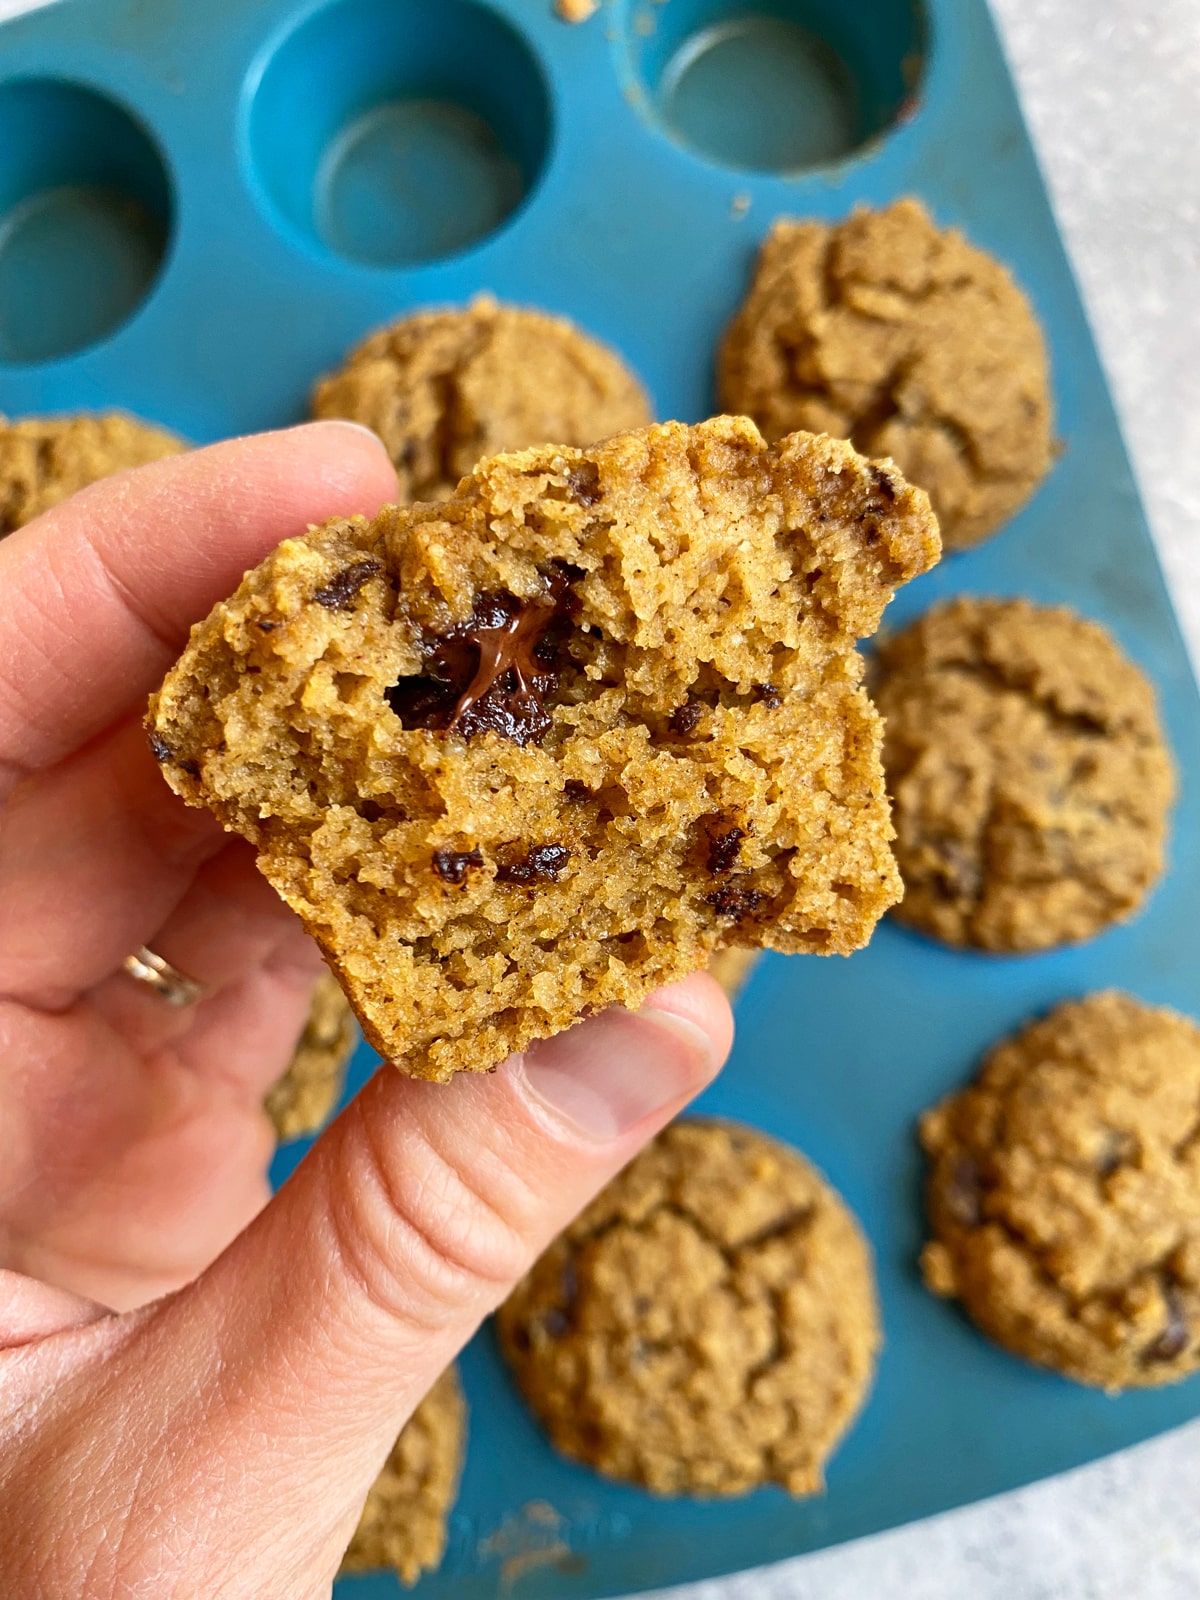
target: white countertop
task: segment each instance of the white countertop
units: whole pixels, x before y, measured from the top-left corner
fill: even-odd
[[[1196,662],[1200,662],[1200,156],[1200,0],[994,0],[1025,107],[1115,394],[1159,548]],[[671,1600],[1195,1600],[1200,1593],[1200,1421],[1156,1441],[1049,1482],[888,1534],[738,1576],[671,1590]]]

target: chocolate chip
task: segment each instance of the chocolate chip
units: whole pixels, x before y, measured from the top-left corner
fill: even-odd
[[[701,702],[686,701],[671,712],[669,719],[670,731],[681,737],[687,737],[692,733],[703,714],[705,707]]]
[[[434,869],[442,880],[452,885],[459,885],[463,883],[468,867],[483,867],[484,859],[478,847],[465,852],[458,852],[447,849],[436,850],[433,854],[432,861]]]
[[[264,633],[269,633],[274,631],[278,625],[276,621],[260,618],[255,618],[255,624],[260,631]]]
[[[160,763],[169,762],[172,758],[172,750],[165,740],[155,730],[149,733],[149,743],[150,749],[156,761]]]
[[[602,497],[599,470],[595,463],[588,461],[581,461],[570,468],[567,473],[567,482],[573,496],[581,504],[589,507],[595,505]]]
[[[875,462],[869,462],[868,467],[874,486],[883,499],[890,505],[895,503],[897,495],[897,487],[894,479],[885,469]]]
[[[560,844],[553,842],[531,848],[523,859],[499,865],[495,878],[498,882],[528,886],[541,882],[556,881],[570,859],[571,851]]]
[[[329,610],[344,610],[350,607],[359,591],[370,578],[382,570],[382,562],[375,558],[369,558],[344,569],[338,573],[325,585],[315,591],[313,597],[316,603]]]
[[[560,562],[545,575],[545,592],[526,602],[503,590],[479,595],[469,620],[440,634],[423,637],[424,670],[419,676],[403,679],[385,691],[386,700],[405,728],[454,730],[466,738],[490,730],[518,744],[541,743],[553,724],[543,700],[558,687],[557,642],[552,634],[578,612],[578,600],[569,587],[582,573]]]
[[[736,863],[740,850],[740,846],[747,833],[742,828],[734,826],[711,835],[710,839],[707,866],[710,874],[717,876],[731,871]]]
[[[706,895],[705,900],[721,917],[740,920],[754,912],[766,899],[765,895],[752,887],[730,883]]]
[[[1177,1287],[1170,1279],[1163,1277],[1161,1287],[1167,1318],[1164,1328],[1142,1352],[1142,1360],[1146,1363],[1172,1362],[1186,1350],[1190,1341],[1190,1329],[1185,1308]]]
[[[591,798],[591,791],[587,785],[577,780],[568,780],[564,786],[564,799],[571,804],[581,804]]]
[[[978,1227],[982,1223],[983,1174],[976,1161],[971,1157],[960,1153],[955,1155],[943,1194],[947,1210],[954,1221],[964,1228]]]
[[[1095,1159],[1095,1169],[1099,1177],[1103,1179],[1111,1176],[1135,1155],[1137,1148],[1137,1141],[1129,1132],[1106,1128],[1101,1147]]]
[[[770,709],[778,709],[782,704],[782,695],[776,686],[769,682],[765,682],[754,686],[753,695],[755,700]]]

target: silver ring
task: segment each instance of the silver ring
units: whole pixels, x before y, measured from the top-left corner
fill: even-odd
[[[124,959],[123,969],[130,977],[149,986],[161,998],[174,1007],[185,1007],[198,1001],[206,992],[206,986],[187,976],[154,952],[144,946]]]

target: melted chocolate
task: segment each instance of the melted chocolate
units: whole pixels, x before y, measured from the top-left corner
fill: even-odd
[[[556,881],[570,859],[571,851],[559,843],[552,842],[538,846],[532,847],[523,859],[498,866],[496,874],[496,882],[530,886],[540,883]]]
[[[710,875],[717,876],[731,871],[736,863],[740,850],[741,841],[746,837],[745,829],[735,826],[710,835],[707,866]]]
[[[170,747],[167,743],[155,730],[149,734],[149,745],[156,762],[163,763],[172,760],[172,752]]]
[[[557,689],[560,677],[557,661],[560,629],[579,609],[570,586],[582,573],[560,563],[548,574],[543,594],[525,602],[504,590],[479,595],[469,620],[440,634],[423,637],[424,667],[421,676],[402,680],[386,691],[387,702],[405,727],[456,731],[465,738],[490,730],[521,745],[541,742],[553,724],[544,699]]]
[[[746,885],[737,885],[730,883],[704,896],[706,902],[722,917],[739,920],[749,915],[761,905],[766,897],[762,892]]]
[[[599,470],[595,463],[588,461],[581,461],[567,471],[567,481],[572,494],[579,503],[589,507],[595,505],[602,497]]]
[[[974,1159],[966,1154],[960,1154],[955,1157],[944,1193],[946,1207],[954,1221],[964,1228],[976,1228],[983,1222],[983,1173]]]
[[[476,848],[465,852],[458,852],[447,849],[440,849],[434,852],[432,859],[433,868],[444,882],[454,885],[462,885],[468,868],[484,866],[484,859],[480,850]]]
[[[769,709],[777,709],[782,703],[782,695],[774,684],[766,682],[755,686],[753,693],[756,701],[764,705]]]
[[[324,608],[331,610],[343,610],[349,608],[360,590],[370,578],[382,570],[382,562],[376,558],[368,558],[344,569],[335,575],[328,583],[314,592],[313,599]]]
[[[687,701],[673,709],[669,718],[670,731],[680,737],[687,737],[693,732],[701,717],[705,708],[701,702]]]
[[[1167,1362],[1175,1360],[1186,1350],[1190,1341],[1190,1329],[1183,1301],[1175,1284],[1165,1277],[1161,1285],[1168,1318],[1165,1327],[1142,1353],[1142,1360],[1147,1363]]]

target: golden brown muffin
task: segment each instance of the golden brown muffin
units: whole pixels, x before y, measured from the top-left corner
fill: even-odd
[[[381,1472],[370,1491],[357,1527],[340,1569],[346,1573],[392,1568],[407,1587],[413,1585],[423,1572],[435,1570],[443,1559],[447,1540],[447,1521],[457,1495],[465,1451],[466,1407],[456,1369],[451,1366],[423,1400],[399,1436]]]
[[[548,448],[482,462],[450,501],[338,522],[283,544],[202,624],[151,706],[151,745],[174,789],[255,843],[261,869],[321,945],[374,1046],[413,1075],[444,1079],[459,1069],[481,1070],[572,1023],[587,1007],[639,1004],[650,990],[696,969],[721,945],[842,953],[859,947],[898,892],[875,712],[863,689],[855,639],[873,632],[894,590],[937,558],[937,530],[924,495],[842,443],[799,434],[771,448],[745,419],[718,419],[692,428],[668,423],[583,451]]]
[[[835,1191],[796,1151],[738,1124],[688,1120],[669,1126],[549,1248],[496,1315],[501,1346],[522,1391],[560,1449],[613,1477],[631,1480],[661,1494],[735,1495],[769,1482],[802,1496],[823,1488],[823,1465],[859,1410],[871,1381],[881,1340],[870,1252],[851,1214]]]
[[[920,1139],[931,1160],[927,1205],[933,1238],[921,1258],[926,1283],[937,1295],[956,1295],[982,1331],[1010,1350],[1080,1381],[1112,1390],[1173,1382],[1200,1367],[1200,1144],[1195,1137],[1200,1091],[1200,1031],[1190,1019],[1110,991],[1065,1004],[992,1049],[975,1083],[924,1115]]]
[[[77,491],[109,475],[183,451],[187,446],[177,436],[127,415],[116,412],[97,415],[84,414],[8,421],[0,415],[0,539],[12,532]]]
[[[726,331],[718,359],[719,401],[725,410],[750,414],[770,440],[802,428],[848,438],[865,453],[892,457],[910,480],[929,491],[947,549],[970,547],[994,532],[1027,500],[1053,463],[1052,411],[1046,346],[1032,307],[1006,268],[953,229],[939,230],[918,200],[902,199],[881,211],[859,207],[841,224],[780,219],[764,241],[749,294]]]
[[[881,678],[875,690],[886,728],[884,757],[897,833],[896,854],[906,889],[897,918],[948,943],[1007,952],[1031,951],[1086,939],[1136,911],[1161,873],[1175,776],[1150,685],[1100,626],[1062,608],[1037,607],[1024,600],[960,598],[932,609],[904,632],[880,645]]]
[[[358,1042],[359,1033],[351,1007],[332,974],[324,974],[317,980],[308,1017],[285,1075],[270,1089],[263,1105],[279,1140],[286,1141],[317,1131],[328,1119],[341,1093],[347,1064]]]
[[[547,444],[583,446],[649,423],[653,418],[645,391],[617,354],[564,318],[503,304],[482,295],[465,308],[420,312],[382,328],[353,350],[342,367],[315,385],[311,411],[315,418],[347,418],[368,426],[383,440],[398,472],[400,503],[445,499],[481,457]]]

